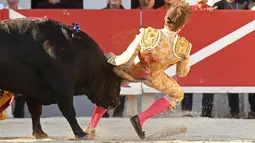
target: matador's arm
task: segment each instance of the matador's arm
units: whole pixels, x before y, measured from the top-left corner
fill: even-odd
[[[125,52],[124,51],[121,55],[110,57],[112,58],[108,59],[108,63],[109,63],[115,66],[120,66],[127,63],[128,62],[135,58],[139,52],[141,48],[140,44],[143,28],[141,28],[139,33],[128,47]]]
[[[180,77],[184,77],[187,76],[190,70],[190,56],[188,56],[187,59],[183,59],[183,60],[177,63],[176,70],[176,75]]]

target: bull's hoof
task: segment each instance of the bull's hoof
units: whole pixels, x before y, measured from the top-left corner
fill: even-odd
[[[48,138],[48,135],[42,131],[37,131],[39,132],[33,132],[32,135],[37,139],[43,139]]]
[[[93,139],[89,136],[91,135],[85,135],[87,136],[80,137],[76,136],[76,138],[75,136],[76,140],[91,140]]]
[[[75,137],[77,140],[91,140],[91,139],[90,135],[85,132],[83,132],[76,134]]]

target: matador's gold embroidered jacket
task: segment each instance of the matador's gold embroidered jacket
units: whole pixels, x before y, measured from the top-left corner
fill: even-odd
[[[177,82],[171,77],[165,74],[164,70],[168,68],[173,64],[177,64],[176,75],[182,77],[186,76],[189,72],[190,68],[190,57],[191,45],[184,37],[179,37],[177,33],[166,29],[155,29],[150,27],[148,28],[141,28],[140,32],[129,46],[125,52],[118,56],[113,56],[109,58],[108,62],[118,67],[122,70],[128,75],[127,79],[132,82],[141,80],[143,82],[147,85],[161,92],[170,96],[169,101],[173,109],[183,98],[183,91]]]

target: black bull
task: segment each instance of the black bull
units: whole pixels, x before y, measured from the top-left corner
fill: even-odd
[[[75,33],[72,27],[56,21],[48,19],[20,19],[8,20],[0,22],[0,89],[4,89],[16,93],[23,94],[26,98],[27,105],[32,118],[33,128],[33,135],[37,138],[47,137],[41,127],[40,120],[40,116],[42,112],[42,105],[57,104],[60,110],[69,123],[73,131],[74,135],[78,138],[86,138],[88,134],[83,131],[77,122],[75,110],[73,104],[73,95],[87,95],[90,100],[97,105],[106,108],[114,108],[119,105],[120,101],[119,95],[120,93],[120,86],[122,79],[113,72],[113,66],[109,65],[105,56],[97,44],[90,36],[83,32]]]

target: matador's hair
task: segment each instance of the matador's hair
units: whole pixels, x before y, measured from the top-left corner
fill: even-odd
[[[191,9],[187,2],[186,2],[183,0],[176,0],[167,11],[166,15],[165,16],[165,23],[172,31],[176,31],[180,28],[188,21],[189,17],[192,13]]]

